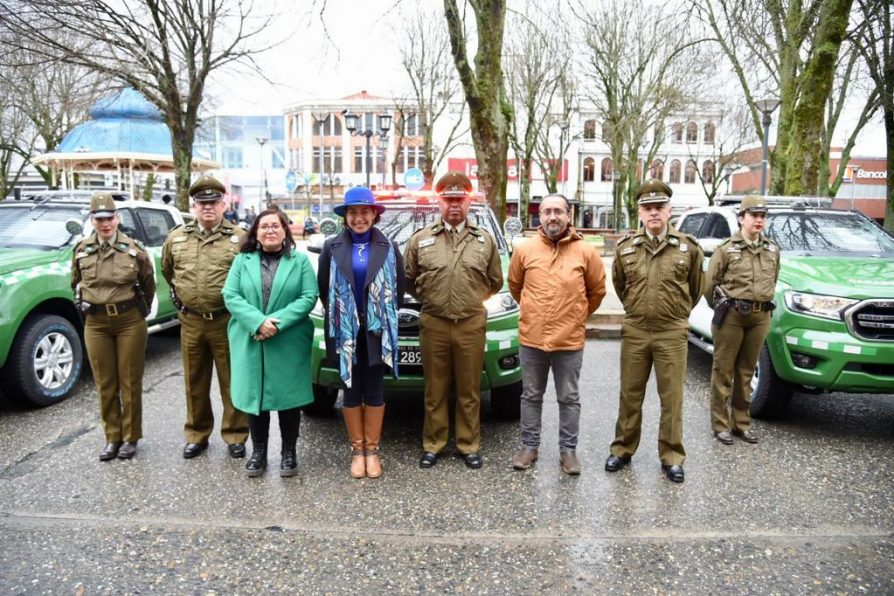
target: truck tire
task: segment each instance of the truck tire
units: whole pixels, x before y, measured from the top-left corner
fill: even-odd
[[[70,321],[60,316],[43,314],[35,314],[25,320],[10,351],[3,375],[8,382],[10,396],[26,404],[41,407],[52,405],[67,398],[81,374],[83,363],[83,346],[77,331]]]
[[[793,385],[779,378],[776,373],[766,343],[762,347],[759,357],[758,364],[752,382],[752,399],[750,407],[750,414],[756,418],[772,418],[781,414],[786,410],[792,396],[794,389]]]
[[[520,415],[520,406],[522,391],[522,382],[518,381],[507,385],[491,389],[490,396],[490,409],[491,417],[496,419],[513,420],[519,419]]]
[[[314,401],[303,408],[306,413],[316,416],[328,416],[333,414],[334,406],[338,396],[338,390],[336,389],[323,386],[314,383],[312,386],[313,391]]]

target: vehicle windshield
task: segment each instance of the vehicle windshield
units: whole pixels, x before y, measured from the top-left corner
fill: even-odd
[[[67,244],[73,238],[65,228],[65,222],[72,218],[84,222],[84,215],[81,208],[75,206],[67,207],[47,207],[23,205],[19,206],[0,208],[0,248],[29,248],[41,250],[50,250],[57,249]]]
[[[439,207],[435,204],[427,205],[404,205],[388,204],[386,210],[382,215],[380,223],[376,225],[387,237],[397,242],[402,253],[410,237],[417,230],[434,223],[440,219]],[[481,205],[472,205],[468,217],[477,225],[491,234],[497,241],[498,250],[502,253],[506,251],[507,247],[502,235],[496,228],[496,220],[491,217],[487,208]]]
[[[767,235],[780,245],[782,251],[814,252],[849,252],[894,253],[894,238],[869,220],[854,213],[806,212],[771,213],[766,230]]]

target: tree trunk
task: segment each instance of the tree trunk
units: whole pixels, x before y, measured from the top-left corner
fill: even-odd
[[[818,192],[819,161],[823,158],[822,135],[826,102],[831,91],[835,73],[835,67],[841,45],[847,30],[848,18],[853,0],[829,0],[818,21],[813,55],[807,65],[801,81],[801,94],[793,116],[791,136],[786,152],[786,162],[784,194],[794,196],[807,194],[814,195]]]
[[[479,190],[484,192],[488,202],[496,212],[501,222],[505,219],[507,172],[506,160],[509,146],[508,135],[512,109],[505,96],[501,59],[505,14],[505,0],[482,0],[469,5],[475,12],[477,31],[477,49],[474,72],[468,61],[463,23],[455,0],[444,0],[445,15],[448,25],[452,54],[470,111],[471,132],[477,158]]]

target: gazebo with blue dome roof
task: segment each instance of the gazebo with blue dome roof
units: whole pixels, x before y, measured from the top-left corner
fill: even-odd
[[[90,119],[71,130],[54,151],[35,157],[33,162],[48,165],[55,172],[62,172],[63,180],[69,181],[68,177],[71,173],[81,171],[118,171],[119,181],[127,171],[131,195],[133,195],[133,172],[169,173],[174,171],[171,138],[170,132],[160,111],[139,92],[131,88],[125,88],[111,96],[99,100],[90,110]],[[219,163],[193,155],[192,169],[198,172],[220,168]]]

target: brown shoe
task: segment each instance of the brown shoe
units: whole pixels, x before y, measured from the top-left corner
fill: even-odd
[[[531,468],[538,458],[538,448],[523,447],[516,455],[512,463],[513,468],[517,470],[526,470]]]
[[[712,434],[718,441],[725,445],[732,445],[734,441],[731,433],[727,431],[716,431]]]
[[[740,430],[733,430],[732,434],[739,437],[748,443],[753,444],[757,444],[759,441],[758,436],[753,431],[749,430],[742,431]]]
[[[363,425],[365,460],[366,476],[370,478],[377,478],[382,475],[382,470],[379,452],[379,447],[383,424],[385,406],[369,406],[363,405]]]
[[[357,407],[343,407],[342,411],[348,435],[352,450],[352,455],[350,473],[353,478],[362,478],[366,476],[366,470],[363,446],[363,409],[358,405]]]
[[[574,450],[564,450],[560,452],[560,465],[563,472],[569,475],[575,476],[581,474],[581,466]]]

